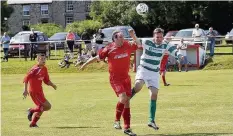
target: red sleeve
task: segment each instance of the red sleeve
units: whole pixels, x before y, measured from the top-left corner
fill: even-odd
[[[48,85],[49,80],[50,81],[47,68],[45,66],[45,77],[43,81],[44,83]]]
[[[38,67],[33,67],[27,74],[24,78],[23,84],[24,83],[28,83],[29,79],[38,73],[41,69]]]
[[[103,60],[107,57],[108,57],[109,47],[109,45],[104,48],[99,50],[101,51],[98,52],[98,54],[100,59]]]

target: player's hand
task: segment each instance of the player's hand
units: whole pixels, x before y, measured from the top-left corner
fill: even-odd
[[[130,29],[128,30],[129,34],[132,38],[135,37],[135,33],[133,29]]]
[[[169,55],[169,53],[166,49],[164,52],[164,55]]]
[[[26,89],[23,93],[23,99],[27,99],[26,98],[29,94],[27,90]]]
[[[181,59],[184,60],[184,56],[181,56]]]
[[[54,89],[55,91],[57,88],[57,87],[54,83],[52,86]]]

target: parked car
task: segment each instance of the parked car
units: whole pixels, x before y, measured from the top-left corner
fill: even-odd
[[[10,56],[18,56],[20,50],[20,55],[24,54],[25,55],[29,55],[30,51],[31,44],[30,43],[29,37],[31,33],[31,31],[22,31],[18,33],[13,37],[11,38],[9,48],[9,52],[8,52]],[[49,48],[48,43],[39,43],[41,44],[36,44],[35,48],[34,48],[36,52],[46,52]],[[48,41],[48,37],[43,32],[37,31],[35,31],[33,32],[37,34],[37,41],[41,41],[40,42],[44,41]]]
[[[192,37],[193,30],[196,28],[188,28],[190,29],[185,29],[179,30],[172,40],[171,41],[170,43],[176,45],[178,45],[180,43],[180,39],[183,38],[184,40],[184,42],[193,42],[194,40]],[[200,29],[202,33],[201,35],[202,35],[200,39],[201,40],[200,42],[208,40],[207,39],[207,37],[203,29],[199,28]]]
[[[229,44],[233,44],[233,28],[231,31],[226,34],[225,39],[226,43]]]
[[[177,34],[178,30],[174,30],[176,31],[168,31],[164,37],[165,40],[167,41],[171,41],[173,39],[171,38],[175,38],[173,37]]]
[[[112,35],[113,31],[118,30],[119,30],[123,33],[124,37],[124,38],[128,39],[126,38],[131,38],[129,34],[128,29],[134,29],[130,26],[116,26],[114,27],[110,27],[102,29],[102,33],[104,34],[104,39],[103,40],[108,42],[112,42]]]
[[[55,45],[56,43],[56,49],[64,49],[65,45],[66,35],[69,33],[67,32],[58,32],[60,33],[56,33],[49,38],[49,41],[59,41],[55,43],[53,42],[51,43],[50,44],[51,49],[55,49]],[[75,35],[75,40],[80,40],[81,38],[76,34],[78,33],[74,33]],[[77,45],[76,43],[75,45]]]

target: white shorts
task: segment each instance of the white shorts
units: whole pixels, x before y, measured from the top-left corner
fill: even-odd
[[[160,77],[159,72],[153,72],[148,70],[144,68],[139,65],[137,71],[135,79],[135,81],[138,80],[143,80],[145,83],[148,89],[150,87],[154,87],[158,89],[159,89],[159,85]]]

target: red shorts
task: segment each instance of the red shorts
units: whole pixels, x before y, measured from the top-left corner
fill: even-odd
[[[31,98],[36,105],[39,106],[45,103],[46,101],[46,99],[44,95],[43,91],[39,92],[31,92],[30,90],[30,94]]]
[[[117,96],[120,96],[118,95],[125,92],[128,97],[132,96],[131,95],[131,81],[130,77],[129,77],[125,79],[120,81],[110,81],[110,83]]]

